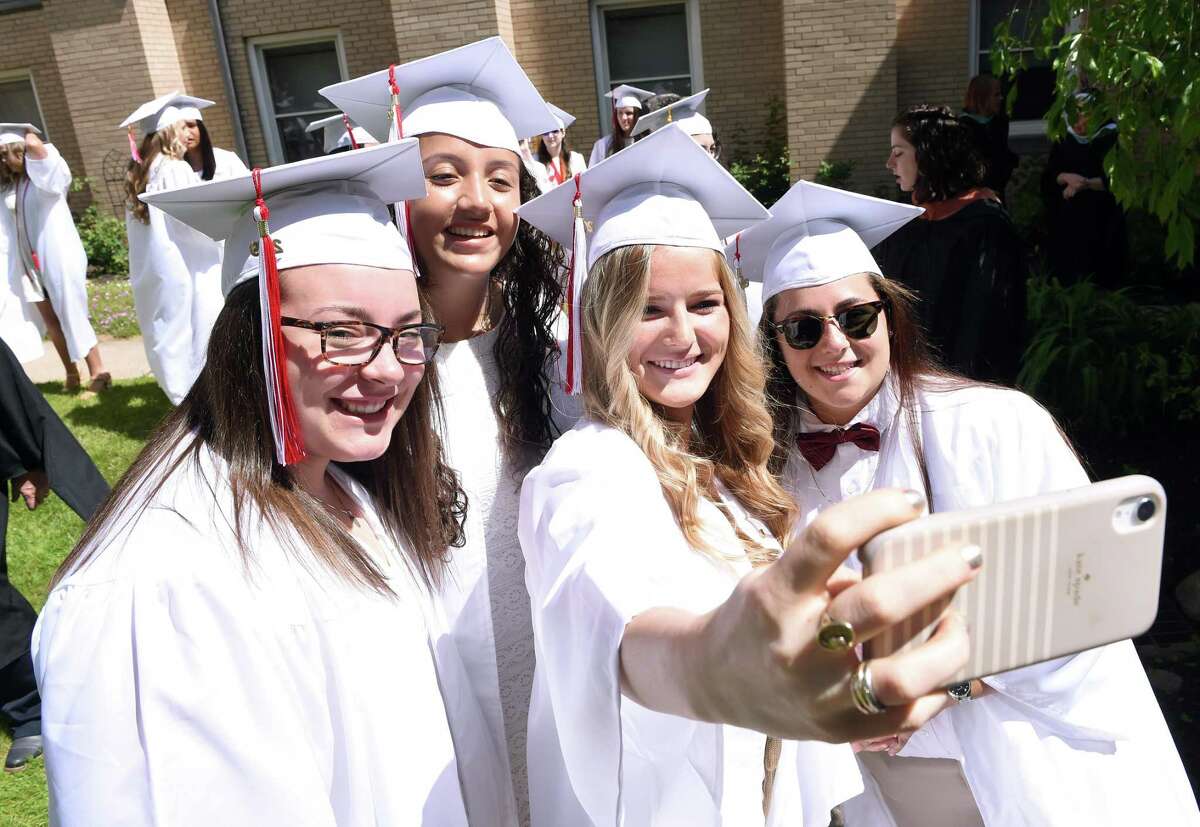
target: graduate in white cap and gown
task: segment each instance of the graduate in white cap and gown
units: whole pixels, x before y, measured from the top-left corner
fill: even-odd
[[[850,652],[824,652],[814,641],[831,594],[859,605],[860,588],[834,574],[858,532],[875,533],[881,509],[899,504],[903,520],[916,512],[918,500],[893,491],[873,502],[849,504],[836,518],[856,527],[844,535],[831,521],[792,542],[793,503],[766,467],[773,444],[763,388],[763,367],[751,332],[739,321],[743,310],[721,238],[764,220],[768,212],[678,126],[669,126],[581,174],[577,186],[561,187],[522,208],[522,216],[573,249],[569,362],[573,386],[581,383],[585,414],[524,480],[519,527],[534,620],[538,667],[530,716],[531,807],[535,825],[828,825],[832,808],[862,790],[850,746],[797,739],[848,740],[861,726],[889,732],[899,723],[860,713],[847,689],[858,659]],[[945,644],[965,647],[965,631],[945,626],[933,646],[943,653],[939,668],[907,669],[913,686],[936,686],[937,671],[963,656]],[[942,588],[951,589],[972,576],[969,561],[956,548],[941,560]],[[805,676],[805,686],[775,682],[780,671]],[[922,720],[905,695],[887,699]],[[929,599],[910,592],[900,598],[913,607]]]
[[[921,212],[919,208],[800,181],[772,208],[773,218],[742,233],[738,244],[742,276],[763,283],[764,311],[760,329],[771,361],[768,397],[775,401],[776,452],[773,462],[807,522],[842,500],[875,489],[899,486],[924,491],[931,511],[954,511],[1086,485],[1089,479],[1052,417],[1031,398],[1015,390],[977,383],[944,372],[931,359],[916,321],[913,294],[884,276],[868,250]],[[1186,775],[1132,644],[1126,641],[957,686],[954,703],[911,736],[860,743],[867,792],[843,806],[847,825],[951,826],[1198,824],[1200,819]]]
[[[540,193],[521,159],[518,136],[541,134],[558,126],[554,115],[500,38],[492,38],[322,89],[320,93],[374,135],[419,136],[429,195],[399,208],[419,273],[418,284],[438,323],[446,328],[437,358],[443,441],[468,497],[465,547],[449,550],[450,568],[442,592],[445,607],[489,725],[484,729],[465,727],[452,718],[457,746],[497,750],[495,773],[513,790],[506,806],[492,812],[490,824],[513,825],[527,822],[525,755],[526,720],[533,670],[533,642],[517,525],[520,480],[578,414],[576,402],[563,392],[555,328],[560,317],[562,250],[517,215],[517,208]],[[476,784],[466,784],[469,799]]]
[[[655,93],[627,84],[621,84],[604,94],[612,103],[610,133],[599,138],[593,146],[588,161],[589,167],[632,144],[634,126],[644,107],[644,102],[653,97]]]
[[[0,208],[0,336],[22,364],[41,357],[44,351],[36,304],[44,298],[20,264],[20,252],[15,233],[16,189],[10,188],[2,192],[4,201]]]
[[[0,123],[0,193],[5,205],[0,214],[8,244],[9,284],[23,280],[22,293],[33,300],[66,372],[67,391],[78,390],[82,383],[75,363],[84,359],[89,372],[89,391],[98,392],[110,387],[112,379],[104,365],[96,334],[90,322],[86,285],[87,257],[66,200],[73,175],[55,144],[42,142],[38,128],[28,123]]]
[[[444,574],[444,549],[461,540],[462,493],[445,463],[432,421],[434,400],[424,374],[437,347],[439,329],[423,315],[405,242],[391,222],[386,205],[424,193],[418,146],[410,140],[147,196],[157,207],[228,245],[222,279],[227,299],[214,330],[212,350],[195,388],[154,434],[58,572],[34,633],[33,650],[42,704],[51,823],[153,825],[276,824],[337,827],[468,824],[447,709],[473,703],[431,591]]]
[[[122,122],[121,128],[128,129],[131,159],[126,176],[126,226],[130,252],[130,278],[144,347],[152,373],[172,404],[178,404],[190,389],[204,363],[209,334],[223,303],[220,280],[223,245],[138,199],[144,193],[154,193],[200,183],[203,172],[218,180],[248,172],[237,156],[222,150],[217,156],[205,133],[202,173],[194,171],[188,161],[188,145],[201,121],[200,110],[213,105],[212,101],[171,92],[144,104]]]
[[[671,123],[676,123],[714,158],[719,158],[720,146],[711,123],[701,112],[710,89],[706,89],[693,95],[679,99],[659,108],[642,114],[635,125],[633,131],[634,138],[638,139]]]
[[[343,112],[335,115],[313,121],[305,129],[306,133],[320,132],[323,154],[330,155],[376,145],[380,143],[367,130],[357,125]]]
[[[546,192],[587,169],[587,164],[581,154],[572,150],[566,136],[568,128],[576,120],[574,116],[548,102],[548,105],[558,124],[556,129],[548,131],[539,136],[537,153],[534,159],[536,163],[535,175],[538,179],[540,191]]]

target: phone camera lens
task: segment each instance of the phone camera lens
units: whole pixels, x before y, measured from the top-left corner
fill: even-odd
[[[1156,504],[1150,497],[1144,497],[1139,500],[1136,506],[1135,514],[1138,521],[1143,523],[1148,521],[1156,514]]]

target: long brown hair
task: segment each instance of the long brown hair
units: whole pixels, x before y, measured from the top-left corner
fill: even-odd
[[[24,175],[24,162],[25,146],[23,142],[14,142],[0,146],[0,190],[6,189],[16,184]],[[13,172],[9,167],[7,161],[10,153],[18,155],[22,163],[22,172]]]
[[[707,539],[698,515],[699,500],[705,496],[717,502],[715,482],[720,480],[747,510],[761,520],[782,543],[788,537],[795,513],[794,503],[767,468],[773,450],[772,423],[763,393],[765,369],[751,332],[739,320],[745,317],[744,304],[723,254],[712,253],[730,321],[729,337],[725,358],[710,387],[695,405],[691,430],[682,433],[666,424],[658,408],[641,394],[627,359],[636,328],[644,312],[650,279],[652,246],[635,245],[619,248],[602,256],[592,267],[581,298],[584,368],[583,397],[588,417],[625,432],[641,448],[655,469],[665,497],[690,546],[717,559],[726,556]],[[742,534],[730,519],[752,560],[769,560],[770,551]]]
[[[368,554],[315,498],[299,487],[290,471],[275,461],[261,358],[260,308],[256,281],[250,280],[231,291],[212,331],[205,365],[191,391],[161,425],[112,491],[56,574],[55,581],[83,565],[99,550],[99,542],[113,522],[130,519],[129,506],[134,505],[133,519],[173,473],[196,460],[205,446],[228,464],[228,479],[215,482],[229,487],[233,509],[230,521],[244,562],[251,563],[255,550],[246,544],[251,520],[258,513],[298,556],[308,554],[348,582],[390,595],[385,579]],[[455,474],[444,462],[442,446],[434,428],[432,407],[437,388],[434,364],[429,365],[393,435],[387,451],[376,460],[339,465],[369,491],[385,528],[399,547],[406,549],[426,583],[437,584],[443,572],[448,546],[462,546],[466,499]]]
[[[933,510],[932,495],[917,414],[917,392],[922,380],[930,378],[944,379],[950,384],[965,384],[966,380],[944,371],[928,345],[915,311],[916,295],[898,282],[869,274],[871,286],[884,303],[890,341],[890,375],[896,383],[901,407],[912,439],[929,507]],[[806,394],[789,372],[776,335],[770,328],[779,301],[773,296],[764,305],[759,334],[768,365],[767,396],[774,432],[774,447],[770,464],[775,475],[781,475],[799,429],[802,407],[809,404]]]
[[[152,166],[159,155],[164,154],[175,161],[183,158],[185,150],[174,123],[162,129],[144,136],[139,148],[140,162],[132,159],[127,164],[124,186],[126,197],[126,207],[137,220],[144,224],[150,224],[149,207],[139,199],[148,184]]]
[[[992,107],[992,96],[995,89],[1000,86],[1000,82],[994,75],[983,73],[975,76],[971,79],[965,92],[963,108],[965,112],[981,116],[994,115],[999,113],[987,111]]]

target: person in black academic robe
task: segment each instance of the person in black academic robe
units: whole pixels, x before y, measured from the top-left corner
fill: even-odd
[[[23,496],[28,507],[35,508],[50,488],[84,520],[90,518],[110,489],[93,462],[26,375],[12,351],[0,341],[0,480],[10,481],[14,500]],[[13,743],[5,764],[7,770],[18,769],[40,752],[40,702],[30,655],[31,634],[38,615],[8,579],[6,549],[9,497],[0,495],[0,715],[12,725]]]
[[[1051,273],[1066,285],[1090,276],[1100,286],[1115,288],[1120,286],[1127,256],[1127,242],[1124,214],[1108,187],[1108,179],[1103,166],[1104,157],[1117,141],[1117,129],[1111,122],[1088,136],[1086,118],[1081,118],[1066,136],[1052,146],[1041,182],[1042,193],[1047,213],[1047,253]]]
[[[1005,112],[1002,84],[994,76],[985,73],[975,76],[969,83],[960,120],[970,131],[986,168],[982,184],[994,191],[1002,202],[1006,202],[1005,191],[1013,172],[1018,165],[1020,159],[1010,148],[1008,143],[1010,122]]]
[[[1010,385],[1015,382],[1024,346],[1026,268],[1021,241],[1003,207],[994,200],[982,199],[971,202],[947,217],[935,220],[921,219],[910,222],[871,251],[888,278],[896,279],[917,293],[920,318],[939,357],[951,371],[976,379]]]

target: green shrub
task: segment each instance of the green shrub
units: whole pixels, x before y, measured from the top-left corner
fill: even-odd
[[[788,149],[786,115],[782,102],[773,96],[769,101],[763,150],[751,158],[734,159],[728,168],[735,179],[765,205],[772,205],[787,192],[791,184],[790,175],[790,158]]]
[[[855,160],[831,161],[820,161],[815,179],[816,183],[841,189],[850,189],[849,182],[855,167]]]
[[[1200,303],[1171,306],[1140,305],[1132,299],[1127,288],[1109,292],[1086,281],[1066,286],[1051,278],[1038,277],[1030,280],[1028,292],[1028,320],[1031,338],[1017,383],[1051,408],[1073,428],[1121,436],[1135,428],[1147,428],[1200,419]]]
[[[86,209],[77,222],[77,227],[88,258],[89,270],[98,274],[111,275],[128,275],[129,269],[128,251],[125,226],[122,221],[110,215],[101,213],[93,204]]]

